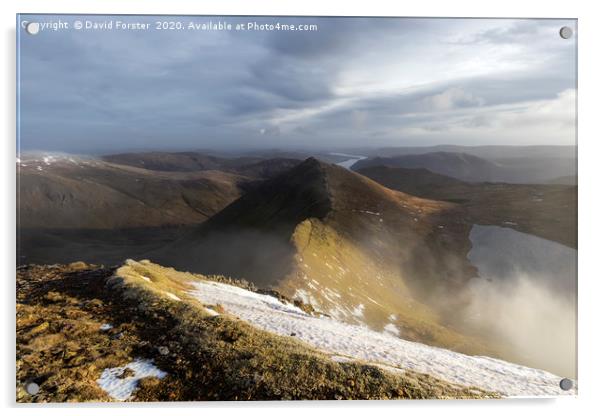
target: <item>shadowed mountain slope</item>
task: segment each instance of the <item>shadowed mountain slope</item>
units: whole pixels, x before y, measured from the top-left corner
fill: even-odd
[[[83,260],[107,264],[122,261],[124,255],[134,255],[177,238],[183,228],[203,222],[237,198],[257,179],[231,173],[215,171],[189,172],[161,172],[114,164],[99,160],[65,156],[45,156],[26,157],[18,162],[18,262],[50,263]]]
[[[20,226],[24,227],[109,229],[114,228],[192,224],[204,221],[241,195],[241,188],[251,179],[238,175],[216,171],[192,172],[156,172],[93,160],[76,160],[70,161],[61,159],[46,163],[23,161],[19,167]]]

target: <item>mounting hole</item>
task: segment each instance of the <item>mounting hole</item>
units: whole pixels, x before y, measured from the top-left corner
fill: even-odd
[[[572,380],[567,378],[563,378],[560,382],[559,384],[561,389],[566,391],[570,390],[573,386],[573,382]]]
[[[565,39],[569,39],[573,36],[573,32],[572,28],[568,27],[569,26],[565,26],[561,28],[559,32],[561,38]]]
[[[35,35],[39,33],[40,27],[39,23],[35,22],[29,22],[25,27],[26,32],[31,35]]]
[[[25,391],[32,396],[38,394],[40,390],[40,388],[38,384],[34,382],[29,382],[25,384]]]

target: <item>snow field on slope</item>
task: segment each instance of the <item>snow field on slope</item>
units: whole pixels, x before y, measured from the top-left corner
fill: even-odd
[[[226,284],[206,281],[208,282],[193,282],[195,289],[189,293],[203,303],[209,305],[220,304],[226,311],[259,328],[279,335],[295,337],[326,353],[387,366],[391,371],[408,370],[425,373],[452,383],[498,392],[506,396],[520,397],[525,396],[555,396],[563,394],[575,394],[575,390],[564,391],[559,388],[560,377],[545,371],[531,368],[487,357],[466,355],[448,350],[403,340],[391,334],[377,332],[363,326],[351,325],[325,317],[313,317],[295,306],[283,303],[271,296],[260,294]]]

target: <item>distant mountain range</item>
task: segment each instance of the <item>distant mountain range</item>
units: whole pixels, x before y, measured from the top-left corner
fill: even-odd
[[[299,159],[281,157],[268,159],[256,156],[228,158],[210,155],[198,152],[144,152],[140,153],[127,153],[102,156],[102,160],[116,164],[141,168],[154,171],[175,172],[189,172],[213,170],[222,171],[254,177],[267,177],[286,170],[299,163]]]
[[[353,170],[358,170],[369,167],[376,166],[411,168],[424,168],[436,173],[468,181],[492,181],[499,169],[498,165],[484,159],[465,153],[434,152],[425,154],[413,155],[415,154],[387,157],[378,157],[361,160],[355,163],[352,167]]]
[[[488,159],[468,153],[448,152],[438,151],[418,154],[404,154],[385,157],[378,156],[361,160],[352,165],[352,170],[358,170],[369,167],[380,166],[399,168],[425,168],[433,172],[470,182],[545,183],[559,177],[574,175],[576,170],[575,157],[556,157],[530,156],[531,152],[519,157],[499,157]]]
[[[371,157],[387,157],[399,155],[422,154],[437,152],[458,153],[464,153],[490,160],[513,158],[543,158],[547,159],[562,158],[567,158],[576,159],[577,147],[572,145],[532,145],[528,146],[496,145],[467,146],[457,145],[436,145],[434,146],[405,146],[373,148],[353,148],[344,150],[346,153],[361,154]]]

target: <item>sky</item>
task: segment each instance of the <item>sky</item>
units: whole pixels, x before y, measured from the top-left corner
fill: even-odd
[[[164,150],[290,148],[333,148],[397,146],[424,146],[440,144],[475,145],[575,145],[576,99],[576,35],[566,41],[559,36],[559,27],[568,26],[576,30],[575,20],[352,18],[85,16],[21,15],[21,21],[48,23],[67,22],[70,29],[44,29],[34,36],[18,30],[18,132],[20,149],[78,153],[144,149]],[[317,24],[317,31],[235,30],[237,23],[246,27],[248,23]],[[113,30],[73,30],[75,20],[97,22],[113,21]],[[188,23],[206,24],[213,21],[233,24],[233,30],[188,30]],[[117,30],[115,21],[150,23],[149,30]],[[154,30],[155,21],[182,21],[183,30]]]

